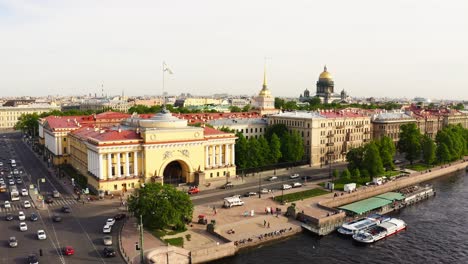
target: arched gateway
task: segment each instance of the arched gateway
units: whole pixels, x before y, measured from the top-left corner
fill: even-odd
[[[175,160],[166,165],[164,169],[163,174],[163,180],[164,184],[170,184],[177,185],[181,183],[186,183],[189,178],[189,169],[187,165],[184,161],[180,160]]]

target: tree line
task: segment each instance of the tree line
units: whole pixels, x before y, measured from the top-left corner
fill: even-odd
[[[326,104],[322,103],[319,97],[313,97],[305,101],[307,104],[300,105],[294,100],[289,101],[279,98],[275,98],[275,109],[281,109],[289,111],[294,110],[314,111],[318,109],[342,109],[350,107],[356,108],[367,109],[375,109],[379,108],[389,110],[396,109],[400,109],[402,105],[392,102],[388,102],[377,104],[373,103],[369,104],[361,104],[353,103],[349,104],[335,103],[330,103]]]

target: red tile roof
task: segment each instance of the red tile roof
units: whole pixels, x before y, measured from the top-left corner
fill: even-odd
[[[173,113],[173,116],[183,119],[188,120],[188,123],[191,124],[200,123],[204,123],[208,122],[212,120],[222,119],[237,118],[258,118],[262,116],[259,113],[255,112],[239,112],[237,113],[193,113],[185,114]]]
[[[204,127],[204,135],[220,135],[224,134],[228,135],[228,133],[222,131],[209,127]]]
[[[336,111],[330,110],[332,111],[320,111],[320,115],[324,116],[326,118],[333,118],[350,117],[348,118],[357,117],[362,117],[366,116],[362,114],[357,112],[351,111],[342,110],[340,111]]]
[[[90,136],[90,138],[92,138],[98,141],[120,141],[137,140],[141,139],[140,135],[135,132],[137,131],[131,130],[123,130],[105,129],[102,133],[100,132],[94,135]]]

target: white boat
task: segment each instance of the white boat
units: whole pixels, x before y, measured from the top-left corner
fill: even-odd
[[[372,243],[394,234],[406,228],[406,223],[402,220],[396,218],[392,218],[382,223],[377,225],[361,231],[353,235],[353,239],[358,242],[365,243]]]
[[[346,223],[345,223],[337,230],[340,234],[345,235],[352,235],[362,230],[364,230],[377,225],[389,219],[391,219],[378,214],[374,214],[367,217],[359,219]]]

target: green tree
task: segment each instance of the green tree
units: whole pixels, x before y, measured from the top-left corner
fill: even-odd
[[[250,137],[248,141],[248,146],[247,153],[246,153],[248,158],[247,163],[248,161],[248,168],[255,168],[261,166],[262,166],[260,158],[261,158],[261,152],[260,145],[258,141],[255,137]]]
[[[372,178],[382,174],[384,170],[382,161],[380,157],[379,150],[375,142],[372,142],[368,144],[367,143],[366,148],[364,154],[363,162],[363,166]]]
[[[290,139],[290,143],[292,146],[291,151],[292,149],[292,160],[290,161],[294,162],[301,161],[303,158],[305,153],[303,140],[301,136],[298,131],[293,131],[291,136]]]
[[[396,149],[392,139],[386,136],[383,136],[377,143],[379,148],[380,156],[382,160],[383,165],[386,170],[393,170],[395,167],[393,161],[394,156],[396,152]]]
[[[297,103],[294,101],[290,101],[286,102],[284,106],[286,110],[297,110],[298,108]]]
[[[38,126],[39,116],[36,112],[31,114],[23,114],[19,117],[17,122],[14,126],[15,131],[16,130],[20,130],[24,132],[27,132],[29,135],[36,136],[38,135]]]
[[[270,159],[271,156],[270,151],[270,147],[267,140],[263,137],[261,137],[258,139],[259,151],[259,158],[258,156],[259,162],[259,166],[264,166],[266,165],[273,164]]]
[[[333,175],[333,179],[337,179],[339,177],[339,173],[338,169],[334,169],[332,175]]]
[[[354,168],[356,169],[352,170],[352,177],[356,179],[359,179],[361,176],[360,170],[358,168]]]
[[[275,109],[284,109],[285,104],[285,100],[277,97],[275,97],[275,99],[274,103]]]
[[[242,108],[242,112],[249,112],[251,109],[252,108],[250,104],[247,105],[246,105]]]
[[[406,159],[412,164],[416,159],[420,157],[421,153],[421,138],[422,136],[420,132],[415,123],[409,123],[400,126],[400,132],[398,146],[399,151],[405,154]]]
[[[236,134],[237,138],[235,146],[235,159],[236,165],[239,169],[243,169],[247,168],[248,164],[248,159],[247,155],[248,147],[248,143],[246,139],[242,133],[239,132]]]
[[[230,127],[226,127],[222,126],[224,127],[218,128],[218,130],[228,133],[235,133],[237,132],[233,129],[228,128]]]
[[[265,138],[269,141],[271,141],[272,135],[275,134],[280,138],[283,138],[285,134],[287,134],[289,133],[286,125],[282,124],[273,124],[275,125],[268,126],[265,133]]]
[[[348,167],[349,170],[354,171],[355,169],[359,169],[358,170],[362,168],[362,164],[364,155],[364,150],[365,150],[364,146],[363,146],[355,148],[351,149],[350,149],[346,155],[346,160],[348,163],[347,167]]]
[[[159,183],[147,183],[144,187],[136,190],[135,194],[131,195],[128,201],[128,209],[136,216],[142,215],[144,227],[145,226],[151,229],[164,229],[174,227],[178,230],[185,230],[185,224],[192,219],[193,209],[193,205],[189,196],[186,192],[178,191],[174,186],[167,184],[163,185]]]
[[[312,97],[312,98],[308,100],[309,106],[313,109],[319,107],[320,107],[321,103],[321,99],[319,97],[316,96]]]
[[[424,135],[422,141],[421,145],[422,147],[422,154],[424,162],[428,165],[432,165],[435,160],[436,156],[436,146],[432,138],[427,135]]]
[[[351,174],[349,170],[347,168],[345,169],[341,172],[341,179],[348,180],[351,178]]]
[[[276,164],[280,160],[282,156],[281,149],[281,144],[280,140],[276,134],[274,133],[273,133],[270,140],[270,157],[269,159],[271,163],[269,164]]]
[[[236,106],[230,106],[229,109],[231,113],[238,112],[242,112],[242,109],[240,107]]]
[[[149,107],[145,105],[136,105],[134,106],[133,106],[128,109],[128,113],[132,114],[136,112],[136,113],[141,114],[153,113],[151,112],[150,111],[150,107]]]
[[[458,103],[457,105],[453,107],[454,109],[459,110],[463,110],[464,108],[464,104],[462,103]]]
[[[437,157],[437,160],[441,163],[445,163],[449,161],[450,161],[450,153],[449,149],[446,144],[442,143],[443,144],[438,145],[436,153]]]

